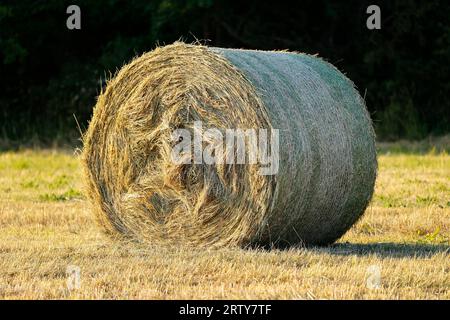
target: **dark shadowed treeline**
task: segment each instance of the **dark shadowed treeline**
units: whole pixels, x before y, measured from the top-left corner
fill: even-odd
[[[335,65],[352,79],[365,97],[376,126],[377,134],[383,139],[409,138],[416,139],[431,134],[442,134],[450,131],[450,9],[449,1],[343,1],[307,0],[295,5],[287,2],[190,0],[186,1],[63,1],[1,1],[0,7],[0,139],[19,141],[34,139],[45,141],[68,139],[77,135],[75,115],[82,128],[86,127],[95,99],[106,79],[131,58],[160,44],[168,44],[179,39],[189,42],[197,40],[213,46],[267,49],[286,49],[318,54]],[[66,25],[66,7],[75,3],[81,7],[81,30],[67,30]],[[378,4],[381,9],[381,30],[368,30],[366,26],[368,4]]]

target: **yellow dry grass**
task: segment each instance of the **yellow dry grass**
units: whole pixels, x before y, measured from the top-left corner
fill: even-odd
[[[421,299],[450,298],[450,155],[432,150],[424,154],[400,152],[395,145],[384,147],[397,152],[384,152],[379,158],[379,174],[374,198],[365,215],[338,243],[332,247],[265,251],[236,249],[200,250],[171,247],[145,247],[133,243],[115,242],[103,236],[100,229],[95,224],[87,202],[81,193],[83,182],[78,158],[69,152],[51,150],[10,152],[0,153],[0,298],[12,299],[83,298],[93,299],[102,298],[189,299],[193,298],[224,299],[234,298],[315,299],[330,298],[363,299],[382,298]],[[73,279],[66,273],[68,266],[78,266],[80,270],[80,288],[73,288]],[[373,266],[380,271],[379,288],[371,289],[367,285],[374,277]]]

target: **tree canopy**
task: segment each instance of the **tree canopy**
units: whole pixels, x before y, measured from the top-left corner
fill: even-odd
[[[96,98],[107,78],[132,58],[159,45],[168,44],[180,39],[188,42],[199,41],[209,45],[270,50],[283,49],[318,54],[333,64],[351,78],[365,98],[375,124],[377,133],[382,139],[421,138],[429,134],[442,134],[450,131],[450,100],[446,98],[450,92],[450,3],[446,1],[414,1],[410,0],[378,1],[381,12],[381,30],[370,30],[366,27],[367,7],[373,2],[353,0],[347,1],[307,0],[299,2],[263,1],[186,0],[122,1],[118,0],[98,1],[37,1],[24,0],[20,1],[3,1],[0,5],[0,116],[1,138],[20,140],[36,137],[47,140],[76,133],[75,115],[82,127],[86,126]],[[81,30],[69,30],[66,26],[67,6],[77,4],[81,10]]]

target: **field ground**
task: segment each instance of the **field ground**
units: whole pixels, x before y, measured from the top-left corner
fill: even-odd
[[[448,136],[441,145],[397,143],[393,144],[380,144],[379,173],[374,198],[364,217],[335,245],[322,248],[299,248],[282,251],[243,250],[238,249],[202,250],[176,248],[146,247],[132,243],[115,242],[104,237],[91,216],[88,204],[82,194],[82,178],[77,157],[72,152],[57,150],[26,150],[0,153],[0,298],[40,298],[101,298],[188,299],[192,298],[321,299],[337,298],[450,299],[450,156],[445,149],[450,145]]]

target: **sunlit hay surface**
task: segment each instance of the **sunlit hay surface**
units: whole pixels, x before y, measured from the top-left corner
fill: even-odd
[[[99,221],[109,233],[146,242],[205,246],[323,244],[335,241],[360,217],[372,195],[376,172],[376,159],[372,126],[363,102],[352,83],[331,65],[318,58],[302,54],[221,49],[175,43],[142,55],[121,69],[99,97],[90,125],[84,137],[83,159],[87,185],[87,193]],[[250,129],[280,129],[280,169],[277,175],[259,175],[260,165],[218,164],[174,164],[170,152],[177,141],[172,138],[173,130],[183,128],[193,131],[193,121],[202,121],[204,127],[224,130],[229,128]]]

